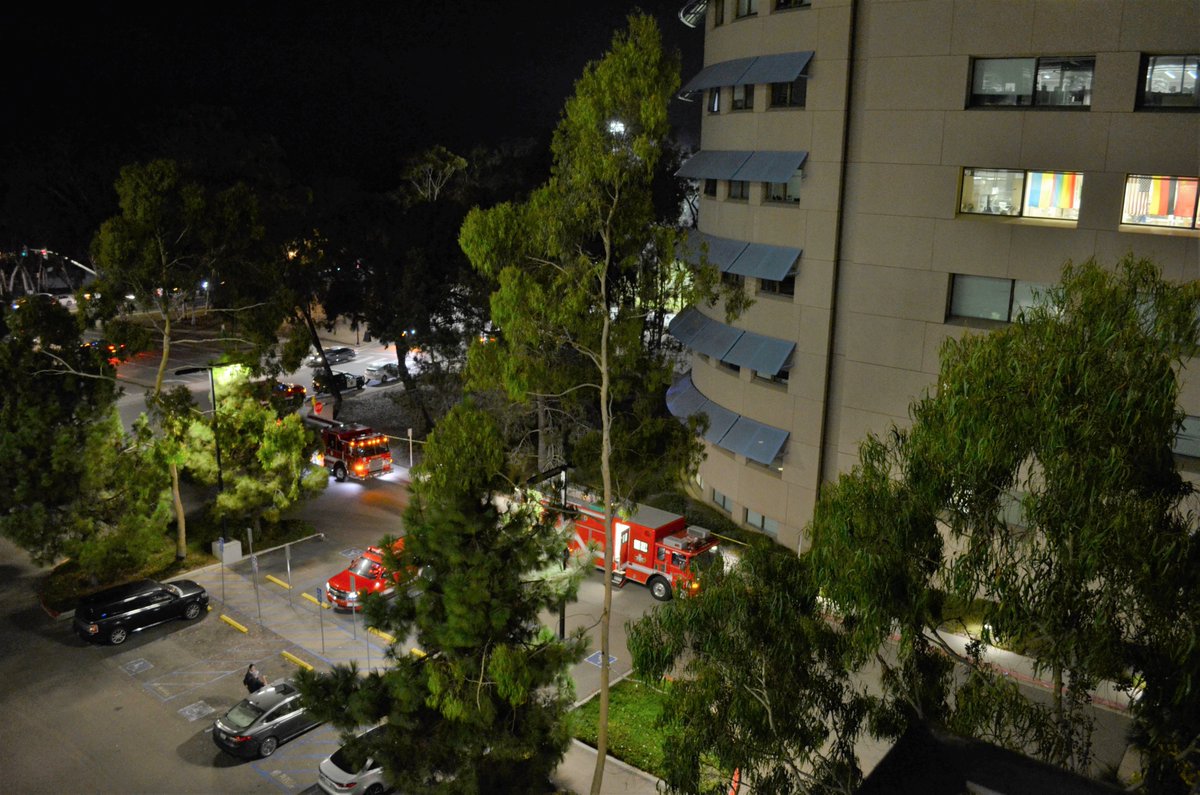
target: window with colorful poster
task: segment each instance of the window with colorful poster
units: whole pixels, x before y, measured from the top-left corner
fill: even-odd
[[[1199,179],[1195,177],[1184,177],[1149,175],[1129,175],[1126,182],[1122,219],[1122,223],[1179,228],[1197,228],[1197,200]]]

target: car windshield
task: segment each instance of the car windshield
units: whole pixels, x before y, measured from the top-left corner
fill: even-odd
[[[244,730],[253,724],[257,719],[263,715],[265,711],[246,700],[244,700],[232,708],[225,716],[224,721],[229,727],[239,731]]]
[[[353,742],[341,747],[330,757],[330,761],[341,770],[351,775],[356,775],[367,769],[369,763],[374,766],[373,760],[368,756],[365,742]],[[381,731],[382,727],[377,727],[364,734],[358,739],[362,741],[368,740]]]
[[[377,576],[382,568],[378,563],[369,559],[364,557],[360,557],[354,561],[348,569],[351,574],[358,576],[373,578]]]

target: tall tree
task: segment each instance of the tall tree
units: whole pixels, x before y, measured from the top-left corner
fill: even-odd
[[[620,464],[657,457],[692,463],[698,450],[676,422],[656,422],[657,433],[641,433],[651,420],[665,419],[665,403],[653,394],[668,382],[669,362],[648,349],[644,334],[646,314],[663,310],[662,295],[710,299],[711,279],[687,277],[674,267],[676,207],[664,224],[654,205],[653,181],[668,135],[667,107],[679,84],[677,55],[664,54],[659,31],[652,17],[632,15],[627,29],[615,34],[609,54],[586,67],[554,133],[552,177],[525,202],[472,211],[463,224],[460,242],[476,269],[498,284],[491,300],[492,319],[501,330],[500,345],[492,359],[512,399],[550,402],[587,395],[582,411],[590,417],[606,516],[605,597],[600,620],[601,672],[597,763],[591,792],[600,792],[607,740],[609,623],[611,618],[612,518],[618,503],[632,492],[631,472]],[[620,462],[613,457],[617,449],[625,449]],[[631,451],[640,442],[639,456]]]
[[[216,500],[215,515],[245,520],[261,538],[262,520],[276,521],[283,512],[298,502],[320,491],[327,484],[328,474],[324,468],[309,465],[315,442],[298,414],[290,413],[283,417],[250,386],[246,368],[235,365],[214,371],[218,383],[217,405],[212,424],[195,419],[188,428],[189,468],[207,483],[215,482],[217,475],[214,433],[220,444],[222,477],[225,485]]]
[[[406,541],[393,570],[419,572],[412,597],[386,601],[368,596],[365,608],[368,622],[403,639],[387,651],[391,664],[360,679],[354,667],[337,667],[329,674],[301,674],[300,683],[311,711],[346,731],[387,718],[380,740],[366,751],[383,763],[389,781],[411,792],[540,792],[570,742],[565,717],[573,699],[568,667],[583,656],[582,636],[559,640],[540,625],[539,614],[558,605],[564,584],[537,574],[556,567],[564,539],[536,503],[515,502],[507,471],[505,442],[492,418],[466,402],[453,409],[431,433],[405,518]],[[414,632],[423,655],[409,655],[405,640]]]
[[[1012,325],[989,334],[947,341],[935,393],[913,404],[911,429],[866,441],[862,464],[822,496],[814,520],[814,553],[828,574],[828,596],[877,639],[894,620],[901,629],[903,650],[929,650],[942,609],[937,584],[965,601],[982,596],[991,607],[985,621],[993,637],[1025,640],[1053,683],[1053,708],[1033,724],[1047,729],[1036,742],[1041,755],[1059,764],[1082,768],[1089,756],[1088,690],[1101,678],[1127,684],[1141,676],[1146,693],[1133,709],[1159,791],[1182,786],[1182,771],[1195,764],[1199,728],[1194,691],[1197,655],[1179,640],[1194,631],[1200,604],[1191,570],[1197,555],[1194,526],[1183,505],[1193,490],[1177,473],[1171,447],[1183,417],[1177,405],[1179,371],[1196,346],[1200,283],[1166,284],[1152,263],[1128,256],[1110,271],[1091,261],[1064,268],[1062,283]],[[971,705],[972,690],[961,689],[961,704]],[[924,703],[936,709],[937,692]]]
[[[116,186],[121,213],[105,221],[93,241],[92,253],[101,275],[97,290],[103,298],[96,308],[106,319],[116,313],[123,296],[132,295],[136,304],[148,310],[147,319],[155,325],[163,346],[153,391],[159,394],[172,347],[182,331],[177,323],[185,311],[185,299],[193,295],[205,279],[215,291],[223,275],[233,273],[241,263],[240,251],[261,239],[263,232],[257,220],[257,201],[243,184],[216,192],[208,190],[197,181],[188,180],[174,160],[159,160],[122,167]]]
[[[636,671],[651,681],[663,680],[671,708],[661,716],[667,784],[671,792],[699,793],[704,782],[723,781],[739,770],[742,787],[758,795],[804,792],[853,793],[862,781],[854,746],[864,728],[870,701],[852,681],[847,634],[825,617],[809,562],[779,548],[751,547],[733,569],[705,571],[699,595],[670,602],[629,626],[629,645]]]

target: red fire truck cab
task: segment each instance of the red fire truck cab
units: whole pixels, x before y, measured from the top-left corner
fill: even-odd
[[[351,424],[333,426],[321,429],[323,451],[314,455],[314,463],[324,466],[337,481],[342,482],[348,477],[361,480],[386,474],[392,470],[392,459],[387,436],[363,425]]]
[[[678,588],[687,594],[697,588],[696,576],[701,567],[719,562],[718,541],[709,530],[696,526],[687,526],[684,517],[651,506],[639,505],[630,517],[614,516],[613,583],[619,586],[630,580],[647,586],[655,598],[661,601],[669,601]],[[569,541],[572,554],[582,554],[589,544],[596,544],[592,563],[603,570],[605,539],[603,510],[600,506],[568,498],[567,522],[574,522],[574,531]]]
[[[353,611],[361,610],[362,594],[377,593],[386,596],[394,595],[396,587],[409,579],[404,572],[392,572],[386,569],[383,548],[371,545],[345,569],[332,577],[326,582],[325,597],[332,607]],[[403,549],[404,541],[402,537],[393,544],[393,552],[398,555]]]

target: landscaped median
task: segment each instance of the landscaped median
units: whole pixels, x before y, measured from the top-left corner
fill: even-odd
[[[659,717],[669,704],[666,691],[660,686],[653,686],[632,678],[626,678],[612,685],[610,694],[607,754],[660,780],[664,779],[666,772],[663,751],[665,734],[658,724]],[[597,741],[597,718],[599,710],[598,692],[570,713],[572,736],[594,748]],[[726,783],[715,779],[702,781],[702,791],[715,791]]]

